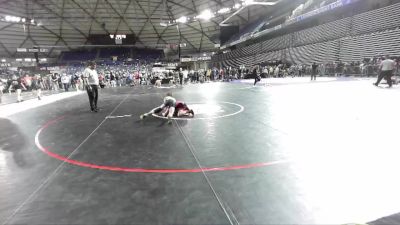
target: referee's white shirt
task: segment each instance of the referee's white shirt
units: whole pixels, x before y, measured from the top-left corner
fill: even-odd
[[[88,78],[88,84],[91,85],[99,85],[99,79],[97,71],[95,69],[93,70],[90,68],[86,68],[83,74],[83,77]]]
[[[385,59],[387,60],[382,61],[380,65],[381,66],[381,70],[384,71],[391,71],[395,69],[395,63],[394,61],[390,59]]]

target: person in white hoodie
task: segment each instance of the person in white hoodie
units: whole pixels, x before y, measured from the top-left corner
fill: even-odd
[[[63,85],[65,91],[68,92],[70,83],[70,79],[68,75],[64,73],[61,78],[61,82]]]

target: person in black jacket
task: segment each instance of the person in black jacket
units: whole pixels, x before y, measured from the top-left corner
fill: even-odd
[[[255,79],[254,84],[255,87],[256,85],[256,83],[261,81],[261,78],[259,74],[258,66],[256,66],[253,68],[252,75],[253,75]]]
[[[315,62],[312,64],[311,79],[312,80],[316,80],[316,76],[318,72],[318,66]]]

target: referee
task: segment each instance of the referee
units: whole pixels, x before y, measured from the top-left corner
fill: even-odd
[[[378,86],[382,79],[385,78],[386,79],[390,89],[392,86],[392,77],[395,67],[395,62],[392,60],[391,60],[389,55],[387,55],[381,63],[380,66],[380,74],[378,75],[378,79],[376,83],[373,84],[376,86]]]
[[[95,62],[92,61],[88,63],[88,66],[83,73],[83,79],[84,83],[86,86],[87,93],[89,98],[90,107],[92,112],[97,112],[100,110],[97,108],[98,94],[99,78],[96,70],[96,66]]]

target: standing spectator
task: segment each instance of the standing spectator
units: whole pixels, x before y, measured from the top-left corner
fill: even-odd
[[[43,81],[40,75],[38,74],[34,76],[32,82],[32,89],[35,89],[37,93],[36,92],[38,100],[41,100],[42,96],[42,87]]]
[[[116,81],[115,76],[113,72],[110,72],[110,83],[111,87],[116,87],[117,83],[116,85]]]
[[[323,63],[321,63],[319,67],[320,76],[325,76],[326,69],[325,68],[325,64]]]
[[[180,85],[183,85],[183,73],[182,68],[180,68],[179,73],[179,79]]]
[[[22,102],[23,100],[21,95],[22,91],[22,89],[25,89],[26,91],[26,87],[24,85],[21,77],[17,77],[16,75],[13,75],[11,85],[9,88],[10,90],[11,88],[14,89],[17,93],[17,102]]]
[[[316,80],[316,76],[318,72],[318,66],[315,62],[312,64],[311,79],[312,80]]]
[[[63,85],[65,91],[68,92],[69,90],[69,88],[70,80],[68,75],[64,73],[61,78],[61,81]]]
[[[188,75],[189,71],[188,70],[184,70],[183,73],[183,83],[186,84],[188,79]]]
[[[116,72],[115,75],[116,84],[117,86],[121,86],[120,80],[120,76],[118,72]]]
[[[58,91],[58,73],[53,73],[51,76],[52,84],[52,88],[54,91]]]
[[[274,70],[274,77],[279,77],[280,70],[279,66],[276,66]]]
[[[96,70],[96,66],[95,62],[89,62],[88,66],[85,70],[83,74],[83,77],[89,99],[90,107],[92,112],[97,112],[100,110],[97,108],[98,94],[99,78]]]
[[[268,68],[266,65],[263,69],[263,75],[266,79],[267,78],[269,77],[269,73]]]
[[[5,88],[5,86],[1,78],[0,81],[0,105],[2,101],[3,91]]]
[[[252,73],[252,77],[253,75],[255,80],[254,82],[254,86],[256,86],[256,83],[260,81],[261,81],[261,77],[259,75],[259,70],[258,66],[255,66],[253,69]]]
[[[27,74],[26,74],[22,81],[23,82],[25,87],[27,90],[31,90],[32,84],[32,78]]]
[[[378,79],[376,83],[373,84],[376,86],[378,86],[382,79],[384,78],[386,79],[390,89],[392,86],[392,78],[393,72],[395,68],[395,63],[394,61],[390,59],[389,55],[388,54],[380,64],[380,73],[378,77]]]
[[[207,82],[211,80],[211,73],[212,73],[211,69],[208,69],[206,75],[206,80]]]
[[[273,66],[269,66],[269,76],[272,77],[274,76],[274,70]]]

